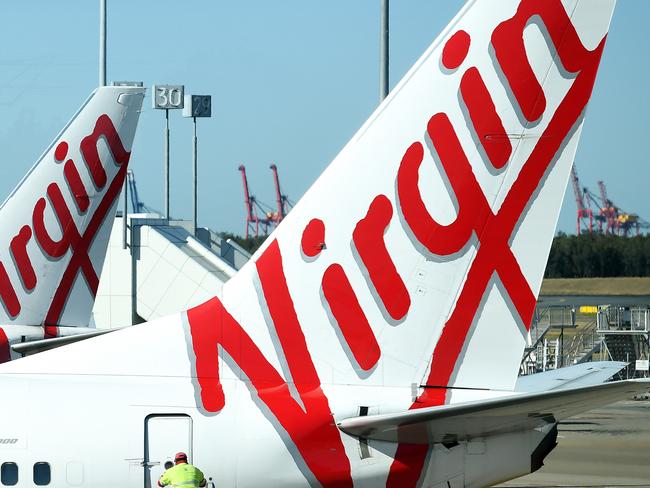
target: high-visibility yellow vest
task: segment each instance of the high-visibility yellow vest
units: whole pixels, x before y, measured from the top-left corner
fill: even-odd
[[[159,481],[160,485],[165,486],[189,488],[198,488],[200,483],[204,478],[204,474],[197,468],[189,464],[181,463],[165,471]]]

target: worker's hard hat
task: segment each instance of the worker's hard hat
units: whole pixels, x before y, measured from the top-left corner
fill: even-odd
[[[175,456],[175,461],[183,460],[187,461],[187,454],[183,452],[177,452]]]

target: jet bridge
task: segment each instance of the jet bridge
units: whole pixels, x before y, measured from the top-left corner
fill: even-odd
[[[121,214],[115,219],[93,311],[93,321],[97,328],[114,328],[150,320],[187,309],[221,293],[222,286],[250,257],[242,248],[221,238],[215,233],[207,229],[200,229],[196,238],[191,231],[192,222],[162,219],[154,214],[129,214],[127,218],[126,248],[124,244],[123,221]]]

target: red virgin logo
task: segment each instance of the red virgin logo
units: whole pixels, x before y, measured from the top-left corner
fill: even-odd
[[[438,224],[427,210],[420,192],[419,171],[424,159],[425,145],[418,141],[406,148],[396,175],[396,210],[390,198],[381,194],[375,196],[357,223],[351,237],[352,248],[376,304],[388,323],[398,327],[407,317],[413,303],[383,237],[397,210],[415,250],[427,257],[453,258],[465,253],[474,238],[478,249],[467,271],[466,278],[433,353],[425,386],[433,386],[413,404],[412,408],[444,403],[450,382],[491,279],[499,279],[522,324],[528,327],[536,299],[509,245],[515,229],[527,207],[533,202],[546,174],[553,168],[554,159],[579,123],[590,96],[605,40],[591,52],[584,47],[560,0],[522,0],[515,16],[499,24],[491,35],[491,43],[499,68],[505,77],[504,88],[509,91],[524,119],[523,126],[547,116],[548,124],[508,192],[498,211],[493,211],[447,113],[436,113],[427,122],[426,133],[436,152],[459,206],[455,221],[447,225]],[[207,413],[218,413],[226,403],[219,377],[219,349],[223,350],[238,367],[281,427],[278,431],[294,457],[298,452],[310,473],[322,486],[352,486],[350,465],[331,414],[288,288],[278,241],[273,241],[255,263],[261,287],[260,302],[267,309],[287,367],[283,377],[271,364],[241,326],[217,298],[186,313],[195,357],[198,398]],[[460,78],[459,95],[467,110],[463,112],[480,146],[484,162],[493,173],[506,169],[514,149],[480,71],[474,66],[464,66],[473,43],[469,32],[459,31],[449,38],[440,59],[443,73]],[[335,321],[350,359],[360,376],[371,371],[381,358],[381,349],[342,264],[332,262],[320,279],[325,312]],[[575,79],[554,113],[547,113],[545,94],[529,64],[522,34],[532,17],[541,19],[564,69]],[[387,482],[389,486],[416,486],[430,446],[399,446]],[[300,252],[306,267],[326,254],[326,223],[314,217],[303,230]],[[288,384],[293,382],[300,398],[293,398]]]
[[[15,318],[20,314],[22,307],[15,286],[22,286],[27,293],[33,291],[38,285],[38,274],[33,265],[27,246],[33,237],[38,244],[37,248],[50,260],[60,259],[70,251],[71,255],[60,282],[56,289],[43,324],[51,327],[58,323],[77,274],[81,272],[89,289],[94,297],[98,286],[98,277],[88,253],[89,247],[118,195],[125,177],[130,154],[125,148],[110,118],[105,113],[97,119],[93,132],[81,140],[80,149],[83,161],[96,189],[104,193],[86,228],[82,230],[76,224],[73,212],[83,214],[89,210],[90,198],[81,177],[77,163],[68,157],[68,143],[62,140],[54,150],[54,160],[62,165],[66,185],[62,188],[56,181],[48,185],[45,194],[37,200],[32,212],[32,221],[22,226],[20,230],[10,241],[10,252],[21,284],[12,283],[4,264],[0,261],[0,299],[10,317]],[[110,150],[119,169],[114,179],[108,184],[106,171],[99,157],[97,144],[100,139],[104,140]],[[60,237],[54,238],[45,226],[45,212],[49,205],[58,223]],[[77,209],[70,209],[64,197],[64,191],[72,196]],[[47,335],[55,335],[56,329],[46,329]]]

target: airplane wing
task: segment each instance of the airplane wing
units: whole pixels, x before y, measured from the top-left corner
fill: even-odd
[[[538,428],[573,416],[579,413],[620,400],[624,398],[650,389],[650,380],[641,379],[614,382],[579,388],[520,394],[488,400],[410,410],[400,413],[348,418],[337,424],[343,432],[357,437],[394,442],[417,444],[427,444],[462,440],[504,433]]]
[[[599,384],[603,383],[621,370],[626,367],[628,363],[616,361],[599,361],[573,365],[557,369],[549,370],[544,372],[518,377],[514,390],[517,392],[536,392],[554,390],[565,388],[574,388]]]

